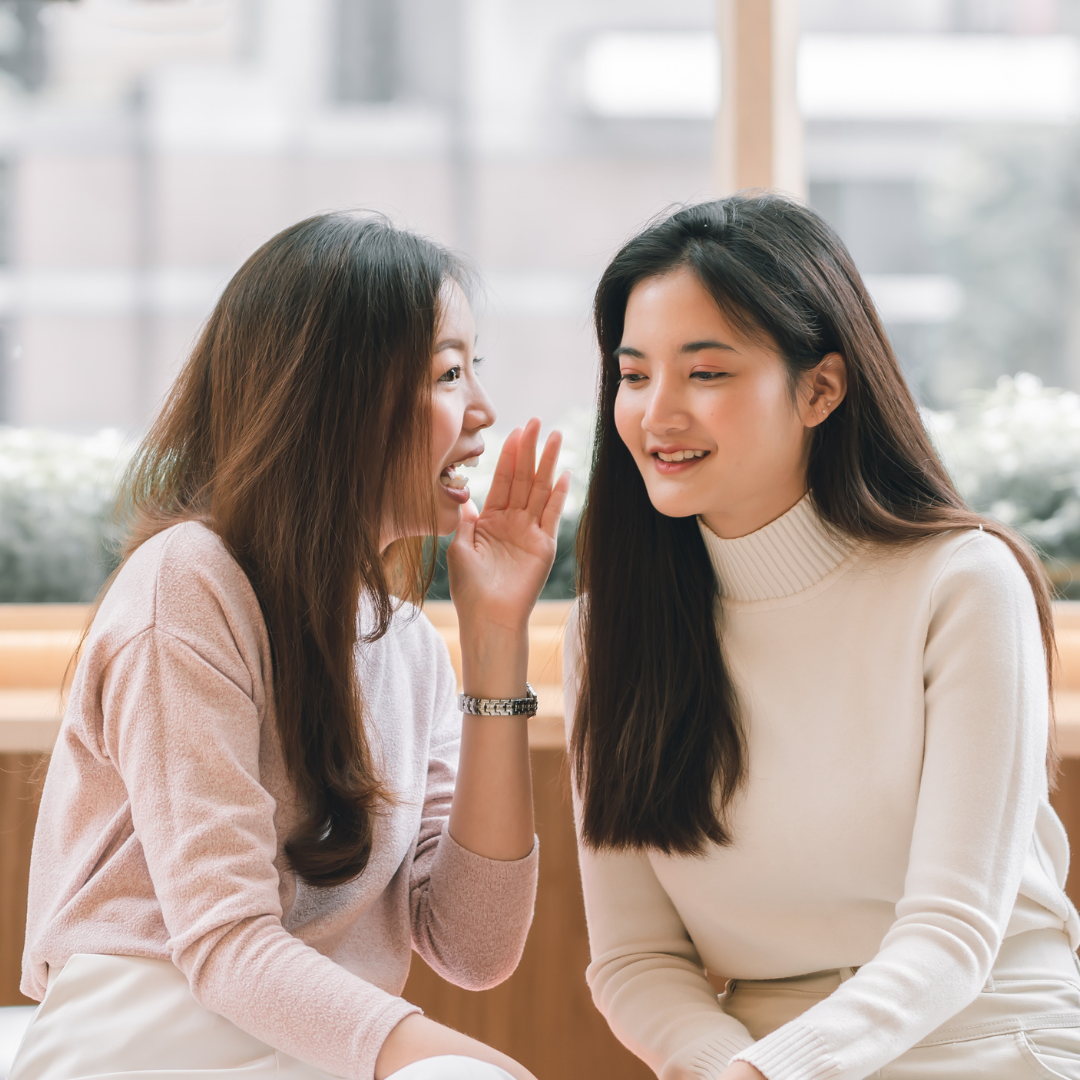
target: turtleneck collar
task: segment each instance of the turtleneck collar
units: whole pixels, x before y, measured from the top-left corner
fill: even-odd
[[[808,493],[785,514],[753,533],[734,539],[719,538],[699,517],[699,524],[725,599],[742,602],[773,600],[793,596],[818,583],[843,562],[850,551],[850,542],[846,543],[820,518]]]

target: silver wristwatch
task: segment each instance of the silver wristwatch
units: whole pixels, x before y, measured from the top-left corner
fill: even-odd
[[[537,713],[538,699],[531,685],[526,682],[526,697],[495,699],[473,697],[462,693],[458,695],[458,707],[464,714],[486,716],[533,716]]]

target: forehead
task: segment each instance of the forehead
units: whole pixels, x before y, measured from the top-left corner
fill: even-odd
[[[643,279],[634,286],[629,295],[624,318],[621,345],[628,346],[650,342],[664,342],[678,345],[706,340],[718,341],[739,351],[763,348],[768,351],[777,351],[769,333],[746,325],[723,310],[695,273],[685,266],[662,274]]]
[[[456,337],[471,341],[474,336],[472,312],[467,298],[459,283],[449,278],[442,286],[439,296],[439,316],[437,326],[437,338]]]
[[[628,297],[624,321],[624,338],[627,331],[638,332],[642,331],[663,332],[678,330],[692,324],[735,330],[713,297],[693,272],[685,268],[680,268],[664,274],[643,279],[634,286]]]

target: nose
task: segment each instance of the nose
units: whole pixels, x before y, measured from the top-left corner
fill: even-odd
[[[469,397],[463,421],[463,429],[471,431],[481,430],[490,427],[495,423],[496,415],[494,407],[483,386],[473,373],[469,380]]]
[[[689,424],[689,416],[680,390],[673,379],[667,378],[662,374],[654,376],[648,402],[642,423],[644,429],[654,434],[667,434],[688,429]]]

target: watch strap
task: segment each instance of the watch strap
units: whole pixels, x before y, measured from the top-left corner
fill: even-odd
[[[536,714],[538,699],[530,684],[526,682],[526,696],[517,698],[505,698],[501,699],[479,698],[460,693],[457,700],[459,708],[464,714],[486,716],[532,716]]]

